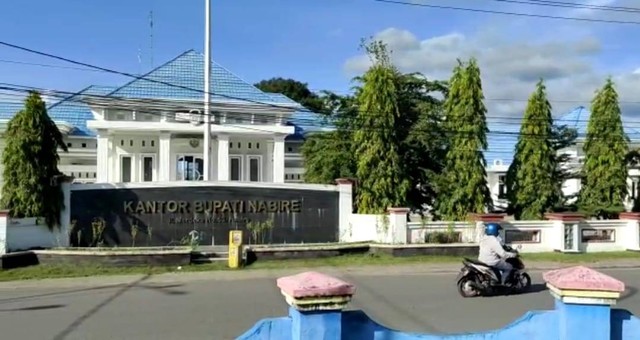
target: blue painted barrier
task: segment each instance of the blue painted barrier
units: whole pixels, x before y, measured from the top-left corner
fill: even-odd
[[[442,335],[435,335],[410,333],[393,330],[378,324],[361,311],[342,311],[355,291],[355,287],[345,282],[317,273],[304,273],[296,276],[279,279],[278,285],[290,306],[288,317],[261,320],[237,339],[242,340],[399,340],[436,339],[463,340],[512,340],[516,339],[537,340],[577,340],[581,339],[606,340],[640,340],[640,319],[625,310],[611,308],[624,290],[624,284],[614,279],[585,267],[573,267],[566,269],[545,273],[545,280],[555,300],[555,310],[529,312],[516,321],[499,330],[477,333]]]

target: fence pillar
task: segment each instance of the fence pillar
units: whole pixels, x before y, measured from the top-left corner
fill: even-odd
[[[484,234],[484,227],[486,223],[492,223],[490,222],[500,223],[504,221],[506,214],[490,213],[484,214],[469,214],[471,221],[475,222],[475,235],[474,240],[477,244],[480,240],[480,239]]]
[[[575,253],[580,252],[581,234],[580,222],[584,221],[585,216],[583,214],[575,213],[548,213],[544,215],[545,219],[554,221],[554,227],[556,239],[554,243],[554,249],[564,252],[573,252]]]
[[[350,301],[355,292],[355,285],[317,272],[307,272],[277,279],[277,284],[289,305],[289,316],[291,320],[291,340],[333,340],[342,338],[342,311]]]
[[[0,255],[6,254],[8,251],[8,239],[7,241],[8,233],[7,229],[8,227],[8,218],[9,218],[8,214],[9,210],[0,210]]]
[[[611,306],[615,304],[625,289],[624,283],[616,279],[581,265],[552,271],[544,273],[543,277],[552,295],[555,299],[555,309],[558,314],[559,340],[588,339],[600,339],[604,340],[611,339]]]
[[[60,184],[64,199],[63,200],[63,206],[61,211],[60,222],[60,227],[57,233],[59,233],[57,238],[59,243],[57,246],[60,247],[68,247],[70,242],[71,214],[71,188],[73,177],[69,177],[65,176],[61,181]]]
[[[388,209],[389,227],[387,237],[388,242],[394,244],[407,244],[408,242],[407,227],[408,229],[407,220],[407,215],[411,209],[407,208],[399,208],[396,207]]]
[[[344,242],[348,241],[349,237],[349,221],[350,217],[353,213],[353,180],[345,178],[340,178],[335,180],[338,186],[339,198],[339,230],[338,239],[340,242]]]
[[[624,212],[619,214],[619,219],[627,221],[627,225],[625,226],[624,235],[621,235],[625,241],[625,245],[627,250],[640,251],[640,213],[634,212]]]

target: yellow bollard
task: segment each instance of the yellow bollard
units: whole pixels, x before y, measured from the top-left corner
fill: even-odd
[[[242,230],[231,230],[229,233],[229,239],[228,260],[228,264],[229,268],[237,268],[240,266],[242,259],[241,260],[242,254],[241,248],[242,246],[242,234],[243,234]]]

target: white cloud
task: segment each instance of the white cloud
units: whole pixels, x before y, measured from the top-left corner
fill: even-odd
[[[640,71],[632,68],[619,74],[608,74],[598,71],[594,64],[602,51],[600,42],[595,38],[586,36],[571,39],[538,41],[510,41],[499,38],[499,35],[480,32],[470,36],[456,32],[429,38],[421,39],[408,31],[396,28],[387,28],[374,36],[385,41],[392,50],[392,60],[402,71],[409,72],[418,71],[433,79],[448,79],[458,57],[465,60],[472,56],[477,58],[482,71],[483,85],[490,116],[517,116],[522,114],[529,96],[540,78],[544,78],[556,114],[563,113],[581,105],[588,107],[595,90],[603,85],[606,78],[612,76],[617,86],[621,102],[631,102],[640,101]],[[371,63],[365,55],[358,55],[347,60],[344,65],[345,71],[351,75],[359,74],[365,71]],[[624,115],[640,116],[640,105],[629,103],[622,103]]]

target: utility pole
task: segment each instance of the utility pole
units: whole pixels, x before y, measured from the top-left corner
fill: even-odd
[[[205,0],[205,37],[204,66],[204,141],[203,146],[204,180],[209,182],[211,175],[211,124],[210,103],[211,61],[211,7],[211,0]]]

